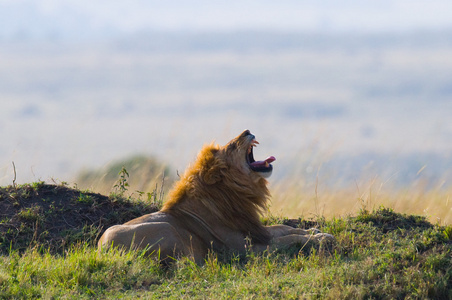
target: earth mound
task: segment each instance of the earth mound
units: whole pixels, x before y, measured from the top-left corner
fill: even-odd
[[[73,243],[85,243],[94,244],[105,229],[115,224],[119,224],[147,213],[155,212],[159,209],[158,205],[150,201],[135,200],[116,194],[109,196],[71,188],[65,185],[55,185],[39,182],[17,186],[0,187],[0,254],[6,254],[13,250],[23,251],[28,248],[37,248],[54,253],[61,253]]]

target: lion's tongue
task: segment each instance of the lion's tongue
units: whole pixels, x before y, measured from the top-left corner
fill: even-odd
[[[277,159],[273,156],[271,156],[266,159],[262,161],[257,161],[250,164],[251,166],[256,167],[265,167],[269,166],[266,164],[269,164],[276,160]]]

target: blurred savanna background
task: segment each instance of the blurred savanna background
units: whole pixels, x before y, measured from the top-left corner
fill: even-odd
[[[273,175],[269,180],[272,193],[271,213],[285,217],[342,216],[383,205],[402,212],[428,216],[433,223],[452,224],[452,17],[452,2],[443,0],[417,2],[401,0],[373,1],[250,1],[224,2],[199,0],[187,1],[146,1],[0,0],[0,185],[38,181],[65,181],[78,187],[108,194],[113,188],[123,166],[128,171],[131,193],[152,192],[160,185],[166,191],[194,158],[203,144],[214,141],[223,145],[245,129],[250,129],[261,143],[254,153],[257,158],[276,156]]]

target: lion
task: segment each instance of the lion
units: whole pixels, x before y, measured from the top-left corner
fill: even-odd
[[[255,161],[252,149],[259,144],[250,130],[246,130],[223,147],[213,144],[205,145],[199,153],[196,160],[183,174],[170,192],[167,200],[160,211],[142,216],[120,225],[112,226],[105,231],[98,242],[99,251],[114,246],[129,249],[140,249],[164,262],[170,261],[182,256],[187,256],[199,264],[203,263],[209,251],[231,251],[240,255],[247,251],[262,252],[268,249],[274,250],[303,245],[310,241],[318,243],[324,240],[334,240],[332,235],[320,232],[316,229],[305,230],[284,225],[264,226],[259,219],[266,210],[270,195],[267,185],[267,178],[272,174],[275,158],[271,156],[261,161]]]

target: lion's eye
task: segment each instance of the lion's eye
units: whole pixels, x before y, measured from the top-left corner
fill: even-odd
[[[237,145],[236,143],[232,143],[228,145],[227,150],[230,151],[235,151],[237,149]]]

